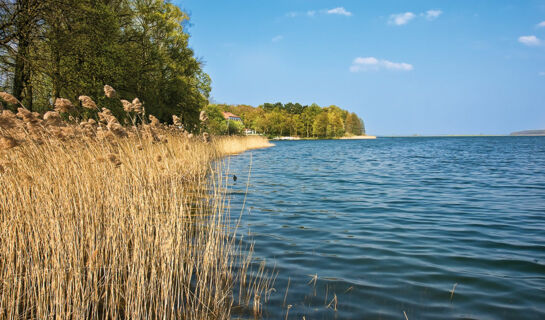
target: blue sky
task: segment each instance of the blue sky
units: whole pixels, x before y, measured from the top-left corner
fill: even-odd
[[[507,134],[513,131],[528,129],[545,129],[545,0],[463,0],[455,1],[397,0],[366,1],[358,0],[324,1],[317,0],[173,0],[175,4],[191,14],[190,45],[205,64],[205,70],[213,79],[213,99],[221,103],[258,105],[267,102],[299,102],[303,104],[336,105],[357,113],[364,119],[368,133],[377,135],[490,134]]]

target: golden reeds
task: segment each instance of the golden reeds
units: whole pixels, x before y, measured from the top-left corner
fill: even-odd
[[[201,122],[206,122],[208,120],[208,116],[206,112],[205,111],[201,111],[199,118]]]
[[[104,90],[105,96],[111,99],[115,98],[117,94],[116,93],[115,89],[109,85],[105,85],[104,88]]]
[[[54,105],[55,105],[55,111],[60,112],[58,113],[65,112],[70,112],[74,107],[70,100],[63,98],[57,98]]]
[[[0,150],[5,150],[13,148],[19,145],[19,144],[13,137],[7,136],[0,136]]]
[[[3,99],[6,103],[14,105],[20,104],[19,100],[17,99],[12,95],[8,93],[4,92],[0,92],[0,98]]]
[[[178,127],[182,126],[182,124],[181,120],[178,116],[174,115],[172,117],[173,120],[173,124]]]
[[[158,127],[160,125],[160,121],[154,116],[150,114],[149,117],[150,123],[152,127]]]
[[[232,155],[241,153],[248,150],[264,148],[275,146],[267,140],[260,136],[247,136],[242,138],[237,136],[225,136],[213,139],[214,147],[219,153],[227,155]]]
[[[138,98],[134,98],[132,102],[132,111],[137,113],[138,114],[143,114],[143,105]]]
[[[123,106],[124,111],[127,112],[132,112],[133,107],[131,102],[130,102],[126,100],[122,99],[120,100]]]
[[[17,115],[5,110],[0,114],[0,245],[0,319],[229,319],[235,302],[234,293],[238,291],[239,302],[253,309],[256,316],[260,315],[273,283],[263,263],[255,273],[248,270],[253,258],[243,254],[234,233],[236,222],[231,220],[226,206],[225,181],[218,158],[269,143],[262,137],[218,138],[207,144],[182,131],[157,123],[127,127],[123,127],[108,109],[101,109],[99,122],[92,119],[78,123],[64,123],[58,113],[75,108],[63,100],[58,100],[57,111],[49,111],[42,117],[25,109],[19,110]]]
[[[79,100],[84,108],[91,109],[91,110],[98,109],[96,103],[90,97],[83,95],[81,96],[79,96],[78,100]]]

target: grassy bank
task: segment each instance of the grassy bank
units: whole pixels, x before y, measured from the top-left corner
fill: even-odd
[[[101,119],[77,124],[58,121],[58,113],[41,116],[20,107],[18,115],[3,110],[0,120],[0,319],[69,319],[229,319],[233,306],[242,305],[258,315],[268,294],[271,279],[263,272],[249,270],[250,256],[243,254],[234,236],[236,225],[231,220],[224,193],[226,180],[216,162],[222,156],[269,145],[266,139],[259,137],[230,137],[222,138],[194,137],[186,132],[151,121],[131,128],[122,127],[103,109]]]

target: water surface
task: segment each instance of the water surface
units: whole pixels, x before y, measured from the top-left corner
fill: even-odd
[[[271,299],[264,312],[265,319],[284,319],[290,303],[289,319],[376,319],[404,319],[403,311],[411,319],[545,319],[545,137],[476,137],[472,138],[386,138],[357,141],[276,141],[276,147],[246,153],[230,158],[230,171],[239,177],[231,191],[231,211],[240,212],[248,186],[242,232],[251,234],[255,244],[256,256],[277,267],[278,276]],[[290,285],[284,306],[284,298],[289,278]],[[251,162],[250,184],[246,185]]]

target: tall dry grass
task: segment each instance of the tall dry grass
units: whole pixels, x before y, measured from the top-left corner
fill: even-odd
[[[88,120],[78,124],[63,122],[55,112],[42,117],[21,107],[16,115],[8,111],[0,113],[0,319],[229,319],[234,306],[241,304],[259,316],[262,303],[267,299],[273,280],[263,267],[251,271],[251,254],[244,254],[235,235],[237,224],[230,216],[225,195],[226,180],[217,160],[220,156],[268,144],[266,139],[258,137],[218,138],[209,143],[203,139],[153,121],[129,128],[122,127],[107,109],[101,111],[97,120]],[[58,101],[59,113],[73,107],[65,101]],[[94,103],[82,97],[86,107],[93,107]]]
[[[231,155],[238,154],[244,152],[248,150],[264,148],[275,146],[262,136],[247,136],[243,137],[237,136],[224,136],[213,140],[214,148],[219,154],[224,155]]]

